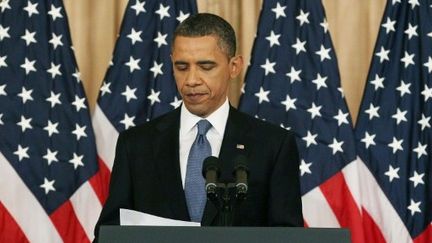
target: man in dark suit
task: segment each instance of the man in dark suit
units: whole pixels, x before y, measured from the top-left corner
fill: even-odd
[[[233,226],[303,226],[303,222],[299,178],[299,157],[294,134],[281,128],[259,120],[237,111],[229,105],[227,96],[229,81],[237,76],[242,71],[243,61],[241,56],[235,54],[236,43],[234,30],[224,19],[211,14],[198,14],[185,20],[176,30],[173,41],[172,58],[176,83],[184,104],[178,109],[144,124],[122,132],[117,142],[116,155],[111,178],[109,196],[103,209],[95,230],[96,236],[100,225],[119,224],[119,208],[136,210],[161,217],[189,221],[201,221],[202,225],[217,225],[217,208],[210,202],[195,202],[205,193],[203,177],[190,180],[198,170],[201,174],[202,158],[196,168],[190,165],[195,157],[203,151],[194,149],[199,139],[209,149],[208,154],[220,158],[221,181],[233,181],[233,158],[239,154],[247,155],[249,171],[249,188],[246,200],[236,210],[233,220]],[[199,124],[203,119],[209,127],[200,135]]]

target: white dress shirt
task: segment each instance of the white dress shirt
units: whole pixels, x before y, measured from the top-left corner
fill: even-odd
[[[188,111],[184,104],[181,108],[180,126],[179,137],[179,153],[181,176],[183,188],[184,189],[187,166],[187,162],[189,154],[190,149],[196,137],[198,130],[197,126],[197,122],[203,118],[195,115]],[[219,157],[219,154],[225,130],[226,123],[228,118],[229,110],[229,103],[227,98],[225,102],[215,111],[206,118],[204,118],[210,122],[212,126],[207,133],[206,136],[211,146],[212,156]]]

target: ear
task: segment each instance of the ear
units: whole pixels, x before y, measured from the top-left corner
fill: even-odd
[[[243,57],[240,55],[238,55],[231,58],[230,65],[230,78],[233,79],[239,75],[243,68]]]

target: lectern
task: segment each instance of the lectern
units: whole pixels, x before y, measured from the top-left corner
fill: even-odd
[[[350,243],[350,234],[348,229],[332,228],[302,228],[280,227],[200,227],[148,226],[101,226],[99,234],[99,243],[121,243],[125,242],[132,243],[138,242],[153,243],[196,243],[273,243],[271,242],[280,243],[315,243],[319,242],[346,243]]]

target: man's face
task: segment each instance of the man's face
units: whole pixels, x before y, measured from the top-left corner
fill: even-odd
[[[229,81],[240,73],[243,63],[242,56],[237,56],[229,59],[226,53],[217,44],[218,39],[214,36],[192,37],[177,36],[173,44],[172,60],[173,64],[174,75],[177,87],[183,99],[183,103],[190,112],[201,117],[206,117],[220,107],[225,101],[227,96]]]

